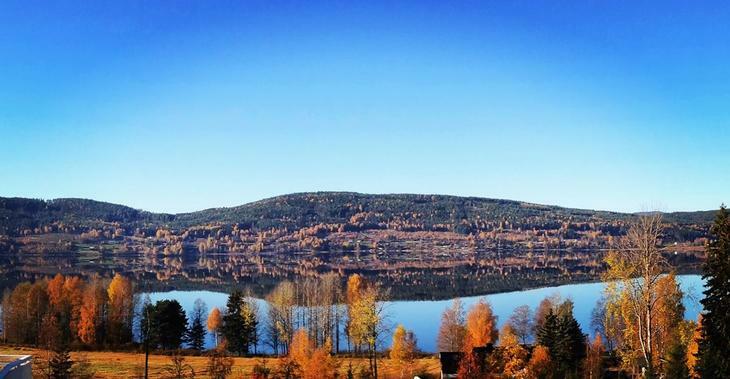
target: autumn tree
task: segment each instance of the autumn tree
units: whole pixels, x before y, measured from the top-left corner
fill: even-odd
[[[523,345],[530,341],[534,327],[533,320],[534,316],[531,308],[527,305],[522,305],[515,308],[508,321],[512,328],[512,330]]]
[[[466,316],[465,346],[470,349],[476,347],[481,347],[496,343],[498,338],[499,332],[497,328],[497,317],[493,312],[491,306],[486,300],[482,298],[477,301],[470,309]]]
[[[95,277],[86,285],[83,295],[83,300],[79,314],[78,338],[84,343],[90,345],[98,344],[104,342],[105,326],[105,319],[108,295],[107,292],[99,279]]]
[[[348,345],[352,344],[356,351],[357,351],[362,343],[361,336],[353,334],[352,325],[352,320],[357,319],[354,308],[357,303],[360,299],[365,286],[363,277],[358,274],[353,274],[349,276],[347,281],[345,298],[347,306],[347,317],[346,330]]]
[[[588,379],[603,379],[603,355],[605,350],[602,339],[600,334],[597,334],[591,343],[588,348],[583,370],[583,378]]]
[[[730,291],[730,215],[723,204],[718,212],[711,230],[712,239],[706,248],[707,258],[703,268],[703,278],[706,282],[704,297],[701,301],[704,308],[704,312],[701,324],[702,326],[697,355],[698,359],[695,369],[703,378],[730,378],[730,360],[727,356],[730,351]]]
[[[274,352],[278,354],[280,350],[286,352],[293,336],[294,328],[296,304],[296,290],[294,284],[288,281],[284,281],[279,283],[271,293],[267,296],[268,310],[268,314],[266,330],[269,344]]]
[[[554,366],[550,356],[550,353],[548,348],[542,345],[537,345],[533,348],[532,353],[527,365],[527,377],[535,379],[549,379],[553,378],[554,370]]]
[[[539,304],[534,313],[533,331],[536,335],[538,329],[542,327],[542,323],[546,320],[546,316],[551,312],[553,313],[557,313],[557,308],[563,301],[559,293],[556,292],[551,295],[544,298]]]
[[[109,341],[113,344],[123,344],[131,341],[132,335],[132,327],[134,311],[134,294],[131,281],[117,273],[109,285],[107,290],[108,300],[108,311],[107,334]]]
[[[215,345],[218,346],[219,342],[220,329],[222,325],[222,318],[220,310],[216,307],[214,307],[208,316],[207,321],[207,327],[208,331],[212,333],[214,337]]]
[[[57,317],[49,313],[49,301],[46,289],[47,287],[47,281],[41,280],[35,282],[31,285],[27,294],[27,298],[22,300],[26,302],[26,311],[25,318],[28,320],[26,325],[29,328],[25,330],[27,337],[27,341],[38,346],[51,344],[55,343],[59,333],[63,329],[59,323]],[[47,337],[52,334],[54,335],[54,341],[50,341]],[[50,322],[52,318],[56,327],[52,327]]]
[[[629,228],[625,237],[620,240],[618,249],[610,252],[606,259],[608,269],[605,278],[608,282],[606,290],[611,315],[618,315],[622,318],[623,330],[622,345],[620,351],[625,366],[631,368],[638,358],[646,375],[652,377],[661,371],[660,364],[666,348],[671,346],[671,332],[682,318],[683,308],[681,303],[682,293],[673,275],[664,275],[667,265],[660,246],[663,227],[661,216],[656,214],[639,217]]]
[[[417,352],[417,345],[416,338],[413,332],[405,329],[403,325],[399,324],[394,331],[391,345],[390,358],[395,361],[397,366],[401,368],[401,377],[405,377],[408,372],[411,368]]]
[[[520,338],[513,327],[510,323],[506,323],[503,327],[500,333],[500,345],[502,349],[503,373],[507,378],[521,378],[527,375],[528,351],[524,347],[520,345]]]
[[[352,342],[357,346],[365,346],[367,350],[370,369],[372,373],[376,378],[378,374],[377,357],[377,350],[383,330],[383,322],[385,315],[385,310],[381,300],[383,296],[380,289],[377,285],[370,283],[365,283],[359,276],[353,275],[348,282],[348,316],[348,333]]]
[[[294,333],[287,358],[283,361],[284,365],[289,365],[295,376],[303,379],[330,378],[335,378],[336,374],[336,365],[330,353],[331,347],[327,341],[323,347],[317,348],[313,342],[309,339],[308,334],[305,330],[299,329]]]
[[[440,328],[439,328],[437,344],[439,351],[444,352],[454,352],[461,351],[463,347],[466,330],[465,323],[465,314],[462,302],[458,298],[453,300],[451,307],[446,309],[442,314]]]
[[[693,378],[698,378],[700,377],[696,367],[699,349],[699,343],[702,337],[702,314],[699,314],[697,322],[688,342],[687,347],[687,353],[686,362],[688,370],[689,377]]]

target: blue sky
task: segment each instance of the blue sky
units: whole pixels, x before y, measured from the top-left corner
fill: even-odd
[[[658,207],[665,211],[712,209],[730,200],[730,9],[721,2],[490,1],[470,2],[385,2],[185,1],[41,2],[8,0],[0,2],[0,196],[93,198],[155,211],[176,212],[235,205],[288,192],[342,190],[375,193],[437,193],[514,199],[565,206],[626,211]]]

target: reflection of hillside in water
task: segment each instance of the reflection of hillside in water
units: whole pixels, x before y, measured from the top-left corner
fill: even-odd
[[[141,286],[152,290],[175,289],[212,289],[225,290],[235,287],[249,288],[255,295],[263,296],[280,281],[319,276],[332,271],[339,273],[343,278],[352,273],[358,272],[389,288],[393,299],[438,299],[500,292],[598,279],[603,267],[604,252],[595,250],[561,251],[528,251],[520,250],[474,251],[469,252],[440,249],[429,251],[402,249],[385,251],[379,250],[279,253],[275,252],[249,253],[218,253],[167,255],[156,255],[132,253],[101,253],[96,251],[50,254],[0,254],[0,287],[5,288],[26,280],[33,280],[57,274],[89,276],[95,273],[107,277],[119,272],[134,279]],[[676,261],[682,272],[696,272],[698,262]]]

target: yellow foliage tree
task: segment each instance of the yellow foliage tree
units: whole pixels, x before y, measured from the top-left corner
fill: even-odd
[[[506,323],[502,329],[500,336],[502,350],[502,354],[504,366],[504,376],[508,378],[524,378],[527,374],[527,365],[528,351],[519,344],[519,339],[510,323]]]
[[[469,311],[466,317],[466,333],[465,344],[469,349],[468,353],[472,348],[485,346],[488,344],[493,344],[497,341],[499,334],[497,327],[497,316],[494,314],[490,305],[485,299],[480,299]]]
[[[691,378],[699,378],[700,376],[696,369],[697,361],[697,356],[699,349],[699,342],[702,337],[702,315],[700,314],[697,321],[697,325],[692,335],[691,339],[688,343],[687,350],[687,357],[686,361],[689,372]]]
[[[131,341],[131,330],[133,318],[134,302],[134,295],[131,281],[117,273],[112,280],[107,290],[109,304],[108,317],[108,334],[112,343],[125,343]]]
[[[417,352],[417,344],[415,336],[412,331],[407,331],[401,323],[396,328],[393,335],[390,354],[390,358],[394,361],[397,366],[401,368],[401,377],[405,377],[410,371]]]
[[[663,227],[660,214],[640,217],[628,230],[626,236],[621,239],[619,247],[608,254],[606,261],[608,268],[605,278],[608,282],[606,287],[607,305],[607,314],[621,318],[621,322],[608,323],[622,326],[622,335],[619,350],[624,368],[634,371],[646,370],[646,375],[653,376],[661,371],[662,360],[675,335],[673,331],[682,318],[683,308],[681,301],[683,295],[673,275],[664,275],[667,265],[660,246]]]

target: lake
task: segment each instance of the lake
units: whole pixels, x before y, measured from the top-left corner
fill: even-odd
[[[574,314],[585,333],[592,334],[590,326],[591,313],[604,288],[604,283],[597,282],[565,285],[528,290],[462,298],[466,310],[480,298],[487,298],[498,318],[500,328],[518,305],[529,305],[534,311],[542,299],[558,292],[563,298],[569,298],[575,303]],[[438,301],[395,301],[385,302],[388,317],[387,324],[393,327],[398,324],[402,324],[408,329],[413,330],[418,340],[418,347],[425,352],[436,352],[436,340],[442,312],[451,305],[451,300],[442,300]],[[152,302],[165,299],[177,299],[187,312],[191,312],[195,300],[199,298],[205,301],[209,310],[213,307],[224,309],[228,297],[227,293],[208,291],[172,291],[168,292],[154,292],[148,294]],[[700,300],[702,293],[703,282],[699,275],[681,275],[677,277],[686,296],[684,302],[686,308],[685,319],[696,319],[701,309]],[[260,321],[266,316],[266,301],[257,298],[260,310]],[[213,338],[209,335],[206,342],[207,347],[213,347]],[[268,351],[262,342],[260,343],[259,351]],[[390,345],[390,335],[383,339],[386,345]]]

